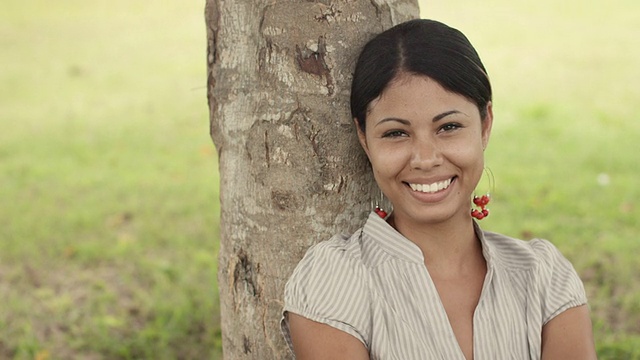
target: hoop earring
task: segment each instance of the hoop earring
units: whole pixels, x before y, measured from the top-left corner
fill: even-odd
[[[387,216],[389,214],[380,207],[380,203],[382,203],[382,198],[383,200],[384,195],[381,190],[379,190],[380,194],[379,198],[377,199],[376,200],[374,211],[377,215],[383,219],[385,219]]]
[[[481,220],[489,216],[489,211],[486,207],[491,199],[490,191],[494,189],[495,185],[495,180],[492,172],[489,168],[485,167],[483,172],[487,175],[489,182],[489,191],[484,195],[480,196],[474,195],[472,202],[476,206],[480,208],[475,210],[472,206],[471,212],[471,216],[477,220]]]

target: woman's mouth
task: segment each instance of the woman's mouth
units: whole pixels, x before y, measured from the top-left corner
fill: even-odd
[[[448,188],[451,184],[455,177],[442,181],[429,184],[407,183],[412,190],[417,192],[428,193],[435,193],[443,190]]]

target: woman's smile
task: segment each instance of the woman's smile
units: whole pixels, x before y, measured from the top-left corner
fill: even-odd
[[[426,183],[412,182],[406,182],[413,191],[432,194],[443,190],[448,188],[452,182],[454,178],[450,178],[443,181],[435,182],[430,184]]]
[[[435,204],[441,202],[447,198],[455,186],[455,176],[442,181],[432,182],[431,183],[427,182],[413,181],[404,183],[407,190],[414,199],[421,203],[428,204]]]

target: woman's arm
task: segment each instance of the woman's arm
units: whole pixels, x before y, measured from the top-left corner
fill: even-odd
[[[364,345],[357,339],[351,335],[328,325],[316,322],[291,312],[287,313],[290,332],[295,355],[297,360],[345,359],[362,360],[369,360],[369,355]]]
[[[558,359],[569,360],[574,359],[584,360],[597,359],[595,349],[592,330],[592,326],[587,305],[583,305],[577,307],[571,308],[558,315],[543,326],[542,333],[542,360],[553,360]]]

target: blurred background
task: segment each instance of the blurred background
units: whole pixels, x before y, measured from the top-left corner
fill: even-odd
[[[0,295],[0,359],[220,359],[220,335],[215,271],[218,242],[218,179],[215,149],[209,138],[206,92],[206,36],[203,13],[204,1],[79,0],[4,0],[0,17]],[[640,359],[640,216],[639,110],[640,84],[640,3],[634,0],[554,1],[489,0],[480,2],[446,0],[421,2],[422,16],[440,20],[463,31],[477,47],[494,85],[494,129],[486,160],[496,179],[490,218],[482,222],[486,228],[521,238],[544,237],[555,243],[574,264],[585,283],[590,300],[598,351],[601,359]]]

